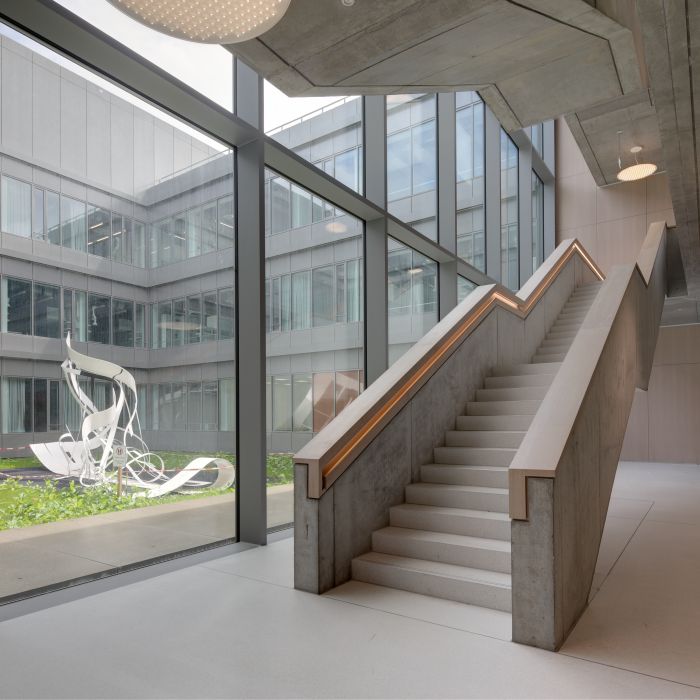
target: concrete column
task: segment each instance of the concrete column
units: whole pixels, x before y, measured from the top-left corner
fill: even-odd
[[[501,219],[500,198],[501,194],[500,179],[500,133],[501,127],[493,112],[484,104],[485,132],[485,227],[486,249],[486,271],[488,276],[496,280],[501,280]]]
[[[456,253],[456,104],[454,93],[439,93],[437,97],[437,178],[438,220],[438,241],[441,246],[452,253]],[[457,305],[457,261],[439,262],[439,314],[441,319]]]
[[[235,181],[237,208],[237,339],[236,348],[237,394],[237,535],[240,541],[261,544],[266,544],[267,516],[266,485],[265,328],[264,263],[265,247],[264,224],[264,157],[262,131],[263,106],[262,102],[263,86],[262,79],[241,61],[236,60],[236,103],[243,113],[239,116],[257,128],[258,138],[237,149],[236,175]]]
[[[365,222],[364,253],[365,285],[365,380],[367,386],[384,372],[388,365],[387,235],[387,217],[380,216]],[[384,96],[365,96],[364,101],[363,130],[364,136],[364,178],[366,198],[385,210],[387,201],[386,186],[386,113]]]

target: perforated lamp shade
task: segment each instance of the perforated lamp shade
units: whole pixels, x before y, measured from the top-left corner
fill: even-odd
[[[623,169],[617,174],[617,179],[621,181],[634,181],[648,177],[655,173],[657,169],[656,165],[648,163],[639,163]]]
[[[195,42],[218,44],[230,44],[244,41],[257,37],[272,28],[282,17],[290,5],[291,0],[107,0],[113,5],[132,18],[157,31],[182,39]]]

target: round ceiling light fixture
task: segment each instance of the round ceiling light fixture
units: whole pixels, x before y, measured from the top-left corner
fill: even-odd
[[[652,175],[657,171],[657,165],[650,163],[638,163],[638,154],[643,150],[641,146],[634,146],[630,148],[630,152],[635,156],[635,164],[622,169],[622,161],[620,151],[620,137],[622,132],[618,130],[618,165],[619,171],[617,175],[617,179],[623,182],[629,182],[643,179]]]
[[[291,0],[107,0],[114,6],[132,18],[153,29],[171,36],[193,42],[216,44],[230,44],[246,41],[261,35],[273,27],[283,16],[289,7]]]

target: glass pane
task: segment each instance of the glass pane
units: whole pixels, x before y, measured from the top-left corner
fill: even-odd
[[[32,433],[32,378],[2,377],[2,404],[1,408],[3,433]]]
[[[90,342],[96,342],[106,344],[110,344],[110,297],[93,294],[88,294],[88,319],[87,340]]]
[[[116,222],[121,222],[121,217],[114,216],[110,222],[111,213],[98,207],[89,206],[88,211],[88,252],[105,258],[110,258],[110,226],[115,232],[120,232],[121,224]]]
[[[57,193],[48,190],[45,192],[46,206],[46,226],[47,238],[50,243],[61,246],[60,206],[60,199]]]
[[[533,170],[532,175],[532,248],[533,273],[544,261],[544,184]]]
[[[2,277],[2,332],[16,333],[30,335],[31,331],[32,284],[28,281]]]
[[[218,319],[219,325],[219,340],[225,340],[234,338],[235,326],[234,303],[234,288],[226,288],[219,291],[218,301],[219,305]]]
[[[53,338],[60,338],[60,287],[38,283],[34,282],[34,334],[38,336]]]
[[[518,210],[519,206],[518,189],[518,148],[503,130],[501,131],[501,283],[513,290],[517,290],[519,286],[519,217]]]
[[[456,130],[457,242],[457,255],[484,273],[486,269],[484,223],[484,106],[477,92],[463,92],[457,94]]]
[[[296,374],[292,376],[293,386],[293,431],[311,431],[313,428],[313,413],[312,380],[310,374]]]
[[[34,378],[34,394],[33,398],[34,410],[34,432],[46,432],[48,428],[48,402],[47,379]]]
[[[234,215],[233,195],[218,199],[218,248],[221,249],[230,247],[234,245],[235,228]]]
[[[313,326],[322,326],[335,323],[336,319],[334,307],[334,266],[313,269],[312,276],[313,302]]]
[[[272,376],[272,383],[273,419],[273,431],[292,431],[292,403],[291,378],[287,376]]]
[[[42,240],[46,238],[44,208],[44,190],[36,187],[33,188],[32,209],[32,233],[33,237]]]
[[[436,95],[389,95],[386,99],[387,133],[387,194],[389,211],[403,221],[413,226],[423,234],[436,241],[437,235],[437,195],[436,190],[437,146]]]
[[[313,375],[313,428],[314,432],[318,432],[330,422],[336,414],[335,407],[335,377],[334,373],[328,372],[318,373]]]
[[[32,214],[31,185],[7,176],[2,176],[2,184],[0,210],[1,215],[0,219],[2,232],[28,237],[32,236]]]
[[[134,347],[134,306],[133,302],[117,299],[113,299],[112,303],[113,321],[113,344],[118,346],[127,347]]]
[[[185,344],[187,333],[187,308],[185,298],[172,300],[172,346],[178,346]]]
[[[199,343],[201,338],[201,298],[198,294],[197,296],[192,296],[187,298],[187,302],[188,314],[187,318],[188,340],[189,343]]]
[[[84,252],[87,250],[86,241],[86,205],[85,203],[66,196],[62,194],[60,207],[61,209],[61,244],[65,247]]]
[[[202,341],[206,342],[218,340],[218,313],[217,292],[213,293],[208,293],[203,295],[203,312],[202,335]]]
[[[458,303],[462,301],[475,289],[477,285],[464,277],[457,275],[457,289]]]
[[[400,244],[393,239],[388,238],[388,269],[389,363],[391,364],[427,332],[438,320],[438,302],[437,263],[413,250]]]
[[[134,330],[134,346],[138,348],[144,348],[145,346],[146,331],[145,308],[145,304],[135,303]]]

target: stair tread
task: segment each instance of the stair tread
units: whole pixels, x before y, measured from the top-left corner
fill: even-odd
[[[453,433],[457,433],[461,434],[464,433],[475,435],[479,435],[483,434],[492,435],[495,433],[499,433],[506,437],[513,437],[524,436],[527,431],[523,430],[479,430],[461,429],[457,428],[454,430],[447,431],[448,434]]]
[[[446,490],[473,493],[479,493],[497,495],[508,495],[508,489],[504,488],[481,486],[447,484],[427,482],[415,482],[410,484],[405,488],[414,490],[418,489],[427,490]],[[458,465],[449,465],[452,466],[460,466]]]
[[[405,540],[419,540],[468,547],[484,549],[501,552],[511,552],[511,546],[509,541],[448,533],[430,530],[415,529],[392,526],[388,526],[375,532]]]
[[[432,467],[469,470],[482,471],[495,471],[499,472],[506,471],[510,468],[506,466],[476,465],[465,465],[435,462],[433,463],[428,463],[421,466],[426,467]],[[426,483],[424,482],[415,482],[418,483]]]
[[[413,512],[427,513],[427,511],[436,515],[455,516],[469,518],[480,518],[489,520],[504,521],[510,522],[509,514],[497,511],[488,511],[440,506],[407,503],[403,503],[392,507],[392,509],[405,510]]]
[[[511,578],[510,574],[432,561],[375,552],[368,552],[357,557],[355,559],[371,564],[389,566],[447,578],[468,581],[510,589],[511,585]]]

